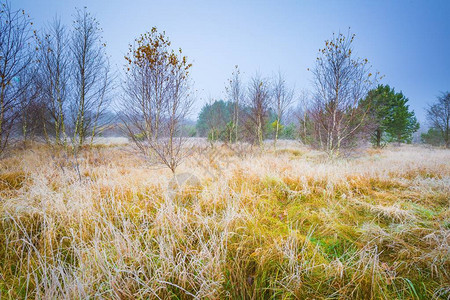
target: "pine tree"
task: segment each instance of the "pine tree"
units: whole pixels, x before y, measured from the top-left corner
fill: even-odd
[[[412,134],[418,130],[419,124],[416,119],[414,112],[409,110],[408,99],[401,92],[396,94],[395,90],[388,85],[380,85],[375,89],[370,91],[365,99],[361,101],[361,105],[367,109],[369,117],[369,123],[372,128],[371,141],[374,146],[379,147],[383,146],[386,142],[394,142],[401,143],[403,142],[410,143],[412,139]]]

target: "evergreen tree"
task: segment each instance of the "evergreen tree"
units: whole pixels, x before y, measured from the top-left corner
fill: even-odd
[[[369,91],[368,95],[365,99],[361,101],[361,105],[367,110],[369,116],[367,125],[371,130],[371,141],[374,146],[379,147],[383,146],[386,142],[395,142],[399,143],[403,142],[410,143],[412,139],[412,134],[419,129],[419,125],[413,111],[409,110],[408,100],[401,92],[396,94],[395,90],[388,85],[379,85],[376,89]]]
[[[204,105],[198,117],[196,128],[200,136],[207,136],[209,140],[213,141],[220,140],[227,140],[230,138],[230,134],[234,135],[234,131],[229,128],[233,127],[234,128],[232,123],[233,109],[233,102],[226,102],[222,100],[216,101],[212,103]]]
[[[445,145],[445,142],[443,138],[442,137],[441,133],[438,129],[434,128],[429,128],[429,129],[426,133],[422,133],[421,136],[421,141],[424,143],[429,144],[435,146],[440,146]]]

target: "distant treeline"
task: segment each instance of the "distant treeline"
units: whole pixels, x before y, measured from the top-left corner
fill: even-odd
[[[420,127],[409,107],[407,97],[388,86],[380,84],[379,72],[373,72],[368,60],[355,57],[353,47],[355,34],[334,34],[326,41],[310,71],[313,79],[313,89],[299,93],[289,86],[281,72],[271,78],[255,73],[247,83],[242,81],[237,65],[225,87],[227,97],[223,100],[210,100],[200,112],[196,126],[190,126],[187,117],[195,100],[190,75],[191,64],[179,48],[175,51],[165,33],[153,28],[133,41],[125,58],[125,67],[120,76],[111,69],[99,22],[85,9],[76,9],[71,28],[63,25],[57,17],[41,30],[35,29],[30,17],[24,10],[12,7],[10,3],[1,1],[0,18],[0,154],[9,146],[12,137],[16,140],[42,139],[51,144],[81,146],[106,130],[112,130],[112,126],[129,136],[142,152],[170,165],[173,170],[179,162],[184,136],[205,136],[212,142],[219,140],[231,143],[241,141],[262,145],[265,139],[272,139],[275,146],[278,139],[297,139],[313,147],[334,155],[368,141],[378,148],[390,142],[411,143],[412,134]],[[449,92],[438,97],[437,102],[427,109],[430,130],[421,136],[424,142],[449,147]]]

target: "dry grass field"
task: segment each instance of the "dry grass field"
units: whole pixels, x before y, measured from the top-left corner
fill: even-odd
[[[330,160],[323,154],[288,143],[274,151],[269,145],[266,150],[249,149],[241,153],[222,145],[212,150],[198,145],[196,152],[179,167],[177,173],[188,173],[196,176],[177,186],[169,169],[149,166],[125,144],[96,145],[79,153],[77,159],[63,151],[34,143],[26,149],[14,149],[0,163],[0,299],[36,298],[41,299],[270,299],[425,299],[450,298],[450,151],[412,146],[391,147],[381,150],[365,150],[355,157]]]

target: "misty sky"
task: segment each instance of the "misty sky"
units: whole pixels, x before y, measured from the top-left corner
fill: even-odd
[[[134,38],[155,26],[161,31],[165,31],[175,47],[180,47],[193,63],[192,76],[199,96],[195,106],[193,120],[208,97],[225,98],[224,86],[234,67],[238,64],[246,79],[257,71],[268,77],[279,69],[285,74],[288,82],[296,87],[297,91],[311,88],[311,73],[306,69],[313,66],[319,48],[323,47],[324,40],[330,38],[333,32],[347,32],[349,26],[356,35],[354,46],[358,56],[369,59],[375,70],[386,76],[382,82],[390,85],[407,96],[421,124],[425,119],[424,109],[440,92],[450,90],[450,0],[416,1],[283,1],[178,1],[108,0],[11,0],[12,8],[23,8],[31,15],[38,30],[58,14],[64,23],[70,25],[76,8],[86,6],[91,13],[96,16],[104,30],[104,38],[113,63],[120,72],[124,64],[123,57]]]

